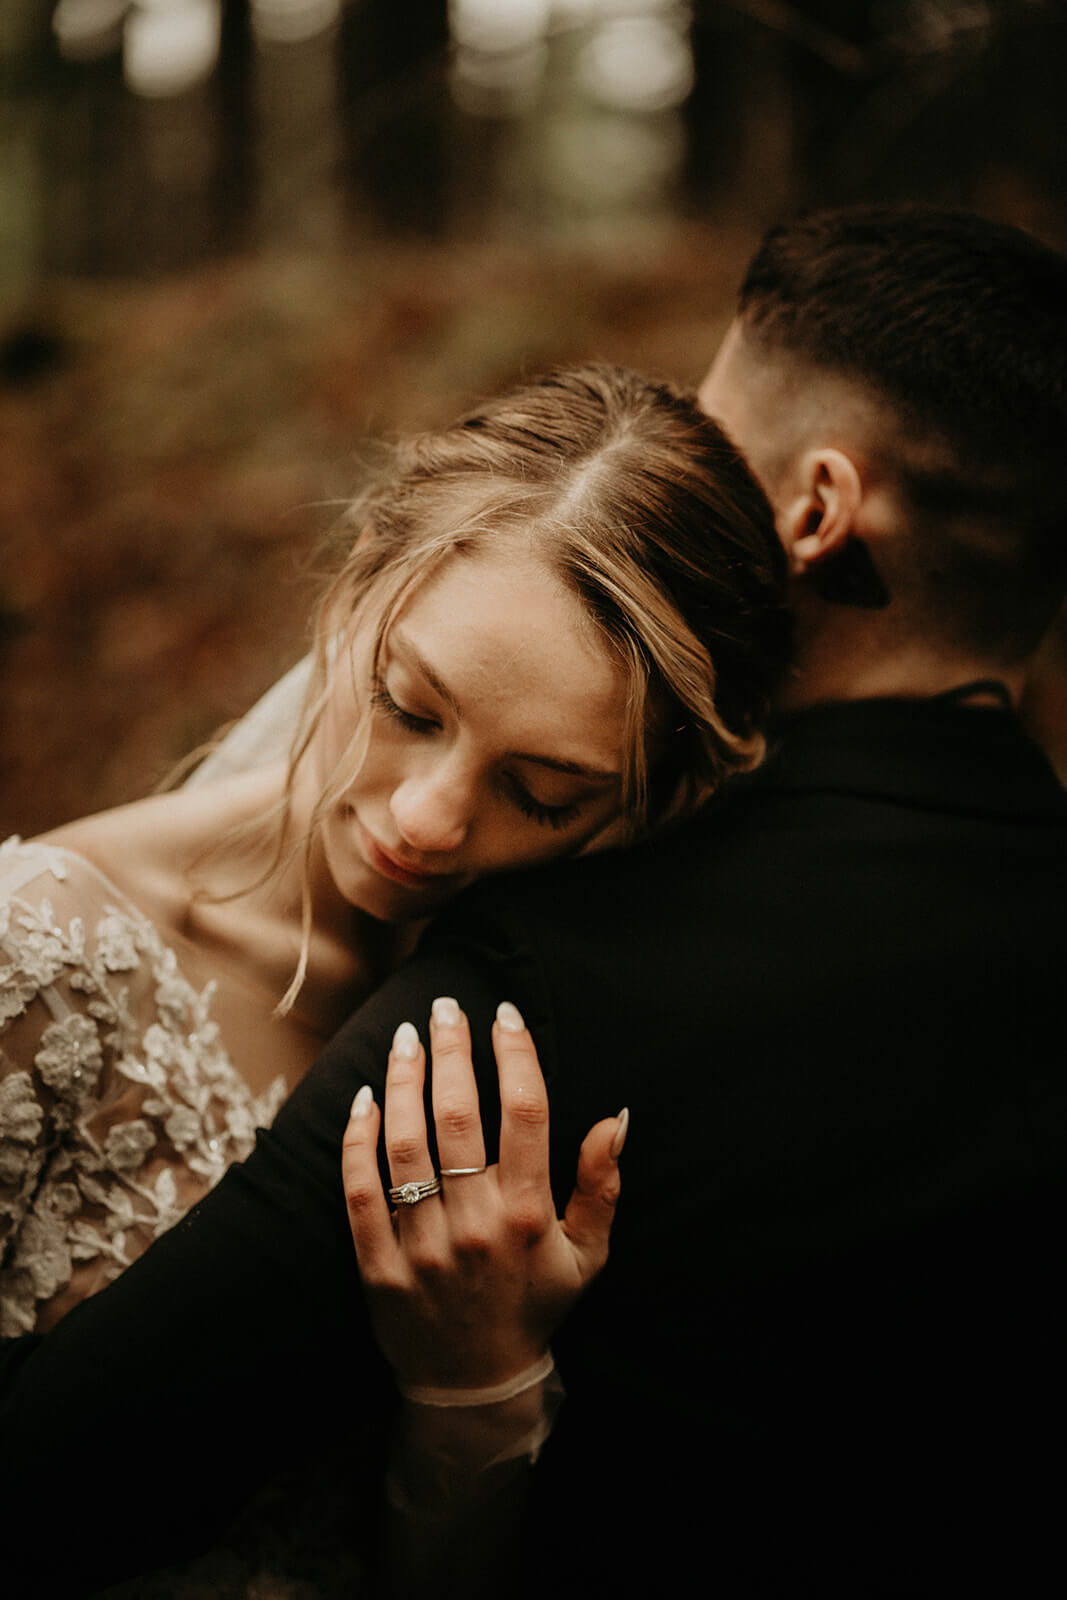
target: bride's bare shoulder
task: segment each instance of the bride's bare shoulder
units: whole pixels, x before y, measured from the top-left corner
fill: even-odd
[[[225,778],[204,786],[154,795],[67,823],[40,836],[37,842],[62,848],[94,865],[152,919],[172,922],[177,908],[188,900],[190,874],[231,831],[262,815],[283,792],[284,766]],[[224,859],[215,870],[225,872]]]

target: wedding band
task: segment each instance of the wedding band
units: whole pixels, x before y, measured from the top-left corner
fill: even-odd
[[[394,1204],[411,1206],[417,1204],[422,1200],[441,1192],[441,1184],[438,1175],[428,1180],[420,1181],[411,1181],[389,1189],[389,1198]]]
[[[448,1169],[441,1169],[440,1173],[440,1177],[456,1177],[470,1175],[474,1175],[487,1171],[486,1165],[481,1166]]]

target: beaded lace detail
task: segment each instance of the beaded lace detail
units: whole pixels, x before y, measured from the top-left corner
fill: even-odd
[[[210,1014],[214,984],[199,992],[186,980],[155,927],[88,863],[62,849],[12,839],[0,846],[0,1337],[11,1337],[50,1325],[71,1306],[114,1278],[211,1188],[230,1164],[251,1152],[256,1127],[270,1124],[287,1091],[281,1076],[256,1098],[232,1064]]]

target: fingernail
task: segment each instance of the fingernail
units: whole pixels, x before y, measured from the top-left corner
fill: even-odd
[[[438,997],[432,1002],[431,1013],[434,1022],[440,1026],[453,1027],[458,1025],[460,1020],[460,1012],[456,1000],[450,997]]]
[[[612,1159],[617,1161],[621,1153],[626,1140],[629,1124],[630,1116],[628,1108],[623,1108],[617,1119],[618,1126],[610,1147],[610,1155]]]
[[[364,1084],[359,1090],[353,1100],[350,1112],[350,1118],[364,1118],[368,1116],[374,1102],[373,1091],[369,1084]]]
[[[406,1021],[400,1024],[396,1030],[393,1040],[393,1052],[402,1059],[414,1059],[418,1053],[419,1043],[418,1033],[414,1025]]]
[[[525,1031],[525,1024],[521,1014],[513,1004],[507,1001],[503,1001],[498,1006],[496,1016],[498,1022],[504,1031],[515,1032]]]

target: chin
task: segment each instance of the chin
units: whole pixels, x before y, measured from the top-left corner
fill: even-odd
[[[350,902],[355,909],[380,922],[397,925],[420,919],[427,914],[420,906],[415,896],[409,895],[403,898],[386,890],[379,894],[366,892],[352,897]]]
[[[339,894],[353,909],[381,921],[390,923],[408,921],[419,914],[415,902],[416,897],[399,887],[383,882],[365,868],[361,871],[350,871],[347,875],[336,874],[334,880]]]
[[[396,924],[423,920],[436,912],[466,885],[450,885],[449,889],[435,894],[432,889],[422,890],[395,884],[365,868],[356,881],[355,874],[349,885],[339,890],[352,907],[381,922]]]

